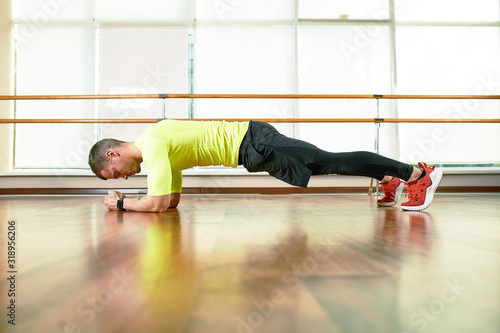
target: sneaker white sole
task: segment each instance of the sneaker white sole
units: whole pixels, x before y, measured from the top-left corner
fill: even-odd
[[[404,183],[401,183],[396,189],[395,193],[395,197],[393,202],[383,202],[381,203],[377,202],[377,205],[383,207],[391,207],[397,204],[406,186]]]
[[[442,179],[443,174],[441,169],[437,168],[430,174],[430,178],[432,182],[432,184],[427,188],[426,192],[426,196],[425,200],[423,204],[418,206],[402,206],[400,207],[404,210],[415,211],[422,210],[426,209],[431,203],[434,197],[434,194]]]

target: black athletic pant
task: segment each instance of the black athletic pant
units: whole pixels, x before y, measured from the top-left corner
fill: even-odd
[[[338,153],[331,153],[318,148],[314,163],[305,166],[311,170],[313,175],[339,174],[342,175],[353,175],[370,177],[381,180],[387,175],[400,178],[406,181],[410,178],[413,171],[412,166],[380,155],[365,151]]]
[[[413,166],[373,153],[364,151],[339,153],[331,153],[320,149],[310,143],[281,135],[271,124],[255,121],[250,121],[248,130],[240,146],[238,164],[243,165],[249,172],[265,171],[277,178],[292,185],[306,187],[311,175],[319,175],[334,174],[364,176],[381,180],[386,176],[392,176],[408,181],[413,171]]]

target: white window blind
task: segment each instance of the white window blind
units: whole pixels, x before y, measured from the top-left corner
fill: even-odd
[[[99,89],[101,94],[148,94],[171,93],[186,93],[188,89],[188,28],[104,28],[100,30],[99,56],[100,60],[99,79]],[[162,118],[164,110],[167,118],[187,118],[188,101],[184,99],[174,99],[164,101],[164,108],[160,99],[135,99],[131,100],[104,100],[100,102],[100,118]],[[113,137],[121,140],[134,141],[144,130],[149,124],[110,124],[101,126],[101,137]]]
[[[292,21],[294,16],[294,0],[253,0],[249,1],[241,0],[216,0],[204,1],[196,1],[196,17],[200,22],[209,21],[240,21],[244,22],[251,21],[255,22],[259,21],[264,22],[284,20]]]
[[[93,33],[91,29],[84,27],[52,27],[39,29],[37,35],[31,38],[29,42],[19,45],[17,51],[17,70],[16,91],[18,95],[43,94],[92,94],[94,90],[94,61],[92,52],[93,46]],[[23,168],[77,168],[86,167],[86,159],[83,154],[90,149],[88,133],[93,133],[92,125],[76,124],[18,124],[16,128],[15,153],[15,166]],[[76,100],[62,101],[17,101],[16,106],[16,118],[92,118],[94,114],[93,102]]]
[[[143,0],[139,1],[135,0],[100,0],[95,2],[95,16],[98,21],[102,21],[140,22],[146,23],[149,22],[161,22],[173,24],[182,22],[186,24],[192,23],[193,17],[193,8],[192,10],[193,1],[177,0]]]
[[[398,30],[397,50],[398,54],[398,88],[400,94],[426,94],[449,95],[459,94],[472,95],[492,95],[500,93],[500,44],[491,42],[500,39],[500,32],[499,28],[480,27],[402,27]],[[401,152],[403,160],[413,162],[424,160],[455,164],[492,162],[500,161],[500,124],[458,124],[448,125],[439,123],[422,125],[414,124],[401,124],[401,133],[405,134],[400,136]],[[466,100],[400,100],[399,105],[399,116],[403,118],[500,118],[500,101]]]
[[[305,94],[382,94],[391,92],[389,32],[388,27],[372,26],[299,26],[298,62],[299,78],[299,92]],[[361,124],[344,123],[340,124],[298,124],[298,131],[303,139],[313,142],[322,148],[332,151],[367,150],[372,151],[374,147],[374,124]],[[372,100],[353,100],[339,99],[327,100],[323,99],[313,100],[304,99],[299,101],[298,117],[307,118],[372,118],[376,116],[376,103]],[[359,36],[367,36],[368,40],[364,40]]]
[[[320,0],[304,0],[299,2],[299,17],[306,19],[369,19],[374,20],[389,19],[389,0],[356,0],[342,1]]]
[[[441,0],[437,1],[433,0],[400,0],[396,2],[396,17],[398,21],[403,22],[407,21],[420,22],[495,22],[499,20],[500,10],[499,6],[500,2],[497,0],[482,0],[478,1],[462,0]]]
[[[196,34],[196,39],[195,82],[196,92],[203,93],[293,93],[294,88],[293,43],[293,30],[291,26],[234,26],[224,27],[199,25]],[[248,100],[226,99],[200,99],[195,101],[195,118],[281,118],[293,116],[293,101],[284,99],[252,99]],[[279,127],[286,128],[291,129],[289,125]]]

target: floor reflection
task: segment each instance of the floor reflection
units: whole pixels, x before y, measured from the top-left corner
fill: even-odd
[[[384,253],[395,256],[402,256],[410,252],[417,252],[425,254],[429,254],[433,248],[433,242],[435,235],[435,226],[433,218],[430,213],[422,211],[404,211],[389,208],[387,209],[382,209],[375,224],[375,229],[373,241],[375,249]]]
[[[183,319],[192,303],[196,290],[196,284],[199,279],[199,273],[195,266],[195,244],[192,239],[192,227],[180,223],[181,215],[176,209],[162,214],[155,214],[128,212],[107,212],[104,218],[105,227],[101,231],[99,238],[99,245],[93,260],[89,263],[90,271],[98,271],[103,267],[107,267],[107,275],[111,266],[116,267],[115,271],[122,269],[130,278],[130,284],[127,288],[126,304],[110,304],[106,309],[109,315],[118,317],[125,314],[133,314],[140,323],[143,317],[153,326],[162,326],[168,331],[174,331],[183,325]],[[166,316],[176,319],[166,321]]]

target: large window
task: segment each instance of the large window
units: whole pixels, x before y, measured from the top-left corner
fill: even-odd
[[[483,0],[479,2],[449,0],[436,1],[388,0],[147,0],[143,1],[121,0],[12,0],[15,50],[15,92],[19,94],[209,93],[448,94],[500,94],[500,0]],[[17,118],[241,118],[322,118],[366,118],[377,116],[377,102],[373,100],[227,100],[193,100],[21,101],[14,104]],[[382,124],[380,128],[380,153],[412,163],[422,160],[450,166],[498,166],[500,159],[500,124]],[[15,127],[14,168],[87,169],[87,151],[96,140],[107,137],[133,141],[147,125],[21,125]],[[500,101],[458,100],[382,100],[378,105],[379,117],[422,118],[500,118]],[[374,150],[375,124],[275,124],[282,133],[311,142],[329,151]]]

